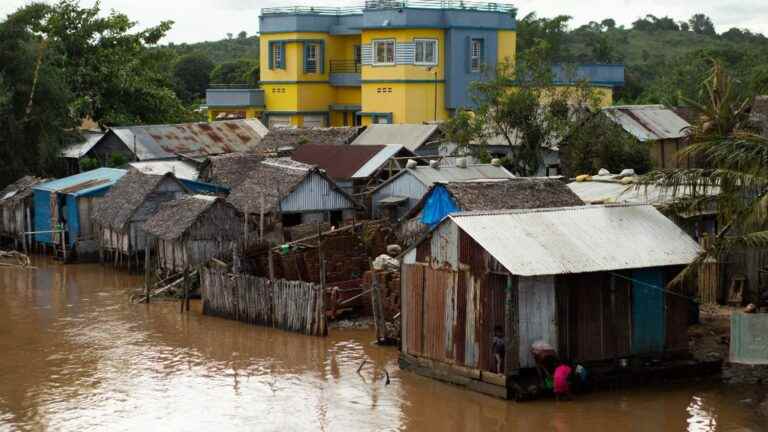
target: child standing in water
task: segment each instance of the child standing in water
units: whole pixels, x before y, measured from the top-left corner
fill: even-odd
[[[570,386],[568,381],[572,372],[572,368],[565,363],[561,362],[555,369],[554,376],[554,393],[557,400],[570,400]]]

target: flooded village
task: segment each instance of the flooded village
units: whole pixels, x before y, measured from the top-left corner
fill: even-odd
[[[294,6],[260,9],[257,61],[256,82],[220,84],[208,79],[191,100],[200,108],[182,116],[118,115],[98,107],[75,114],[76,107],[97,101],[90,95],[67,106],[75,120],[51,144],[30,132],[37,101],[37,76],[19,122],[0,130],[0,154],[9,154],[0,179],[0,430],[542,430],[564,432],[610,430],[768,431],[768,97],[748,87],[715,58],[706,60],[699,103],[682,97],[672,104],[627,96],[633,75],[620,62],[557,62],[527,45],[519,57],[518,27],[548,24],[503,3],[369,0],[360,8]],[[33,62],[46,95],[47,51],[66,53],[71,40],[50,21]],[[48,18],[95,11],[65,0],[42,9]],[[13,30],[34,37],[21,11],[0,22],[0,37]],[[138,33],[135,46],[158,49],[151,33]],[[156,94],[151,104],[159,112],[170,103]],[[38,152],[27,158],[25,144],[34,141]],[[0,111],[3,105],[3,68],[0,63]]]

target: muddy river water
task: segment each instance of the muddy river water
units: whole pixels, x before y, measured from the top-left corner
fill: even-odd
[[[396,349],[373,346],[371,330],[334,330],[328,338],[308,337],[201,315],[198,303],[189,314],[180,314],[176,303],[129,304],[128,294],[142,279],[96,265],[62,265],[36,258],[37,269],[27,271],[0,269],[0,430],[109,431],[230,431],[255,430],[278,431],[316,430],[335,431],[413,430],[418,431],[652,431],[768,431],[768,426],[744,400],[755,390],[727,387],[712,381],[682,385],[594,393],[570,402],[541,401],[519,404],[498,400],[398,370]],[[385,382],[385,369],[392,377],[389,386]],[[358,374],[357,369],[363,360],[368,361]]]

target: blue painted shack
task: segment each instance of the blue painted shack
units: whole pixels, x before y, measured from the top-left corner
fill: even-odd
[[[61,246],[61,237],[50,232],[64,226],[65,232],[65,240],[67,249],[76,250],[79,254],[95,252],[97,248],[96,234],[93,225],[93,212],[96,204],[106,193],[127,171],[122,169],[108,168],[100,168],[90,171],[40,184],[33,188],[34,221],[35,241],[43,244]]]

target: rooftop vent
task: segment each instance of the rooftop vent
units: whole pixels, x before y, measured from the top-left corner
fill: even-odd
[[[416,161],[412,159],[408,159],[406,163],[406,168],[409,169],[413,169],[417,167],[417,161]]]
[[[496,167],[500,167],[501,165],[501,160],[498,158],[493,158],[491,161],[491,165]]]

